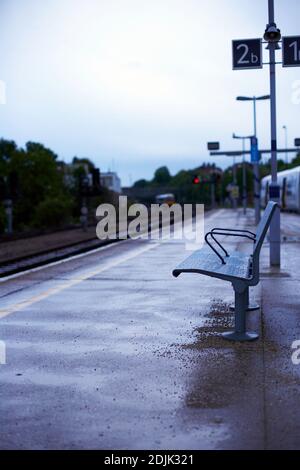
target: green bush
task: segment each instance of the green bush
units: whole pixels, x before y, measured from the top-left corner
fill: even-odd
[[[59,197],[48,198],[40,202],[36,208],[34,218],[34,226],[38,228],[53,228],[60,227],[70,222],[72,209],[70,200],[64,196]]]

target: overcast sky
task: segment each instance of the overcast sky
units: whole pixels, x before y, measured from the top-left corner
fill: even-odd
[[[268,66],[261,70],[232,71],[231,39],[262,37],[267,21],[267,0],[136,0],[0,0],[0,72],[2,101],[5,87],[5,103],[0,106],[0,136],[15,140],[21,147],[28,140],[41,142],[52,149],[67,162],[75,155],[92,159],[103,172],[113,168],[120,174],[123,186],[141,177],[150,178],[157,167],[165,163],[173,174],[182,168],[192,168],[206,161],[213,161],[206,149],[207,140],[220,140],[222,149],[239,149],[241,144],[231,138],[232,132],[248,134],[253,132],[251,103],[237,103],[235,97],[240,94],[256,95],[269,93]],[[278,123],[278,146],[284,146],[283,124],[288,127],[289,145],[293,144],[294,137],[300,137],[300,81],[300,68],[283,68],[277,65]],[[284,35],[300,35],[300,0],[275,0],[276,21]],[[258,135],[261,147],[269,147],[269,101],[258,103]],[[222,166],[231,161],[226,158],[214,160]],[[277,55],[277,61],[281,60],[281,50]]]

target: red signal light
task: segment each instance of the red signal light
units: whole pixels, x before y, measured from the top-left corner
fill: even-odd
[[[193,179],[193,184],[200,184],[200,178],[198,176],[194,176]]]

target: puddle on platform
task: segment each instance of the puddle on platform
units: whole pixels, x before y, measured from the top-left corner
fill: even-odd
[[[275,342],[271,341],[266,338],[262,341],[262,335],[257,341],[251,342],[234,342],[226,340],[222,337],[222,333],[234,329],[234,311],[230,310],[230,303],[227,303],[220,299],[213,299],[207,313],[200,314],[201,325],[193,329],[189,338],[188,342],[170,344],[168,348],[161,349],[154,352],[161,357],[177,358],[189,363],[197,363],[199,357],[191,357],[188,351],[198,352],[206,355],[219,357],[220,355],[225,356],[233,354],[237,357],[244,357],[250,353],[262,354],[263,350],[268,353],[278,354],[280,348]]]
[[[277,355],[281,347],[267,339],[244,343],[230,342],[221,337],[221,333],[234,328],[234,313],[230,309],[230,304],[225,302],[221,299],[213,299],[207,311],[200,314],[201,325],[194,328],[188,342],[173,344],[159,352],[160,357],[179,360],[178,367],[184,372],[188,372],[186,379],[186,392],[184,397],[185,405],[189,408],[219,410],[239,403],[244,406],[245,396],[255,380],[257,382],[257,390],[262,386],[264,373],[264,362],[263,357],[265,353]]]

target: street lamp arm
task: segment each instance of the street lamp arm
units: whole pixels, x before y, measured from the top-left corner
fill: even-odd
[[[253,138],[253,135],[243,136],[239,136],[234,133],[233,132],[232,138],[235,139],[249,139]]]
[[[238,96],[236,99],[236,100],[241,101],[252,101],[253,99],[252,97]]]
[[[237,95],[236,100],[241,101],[251,101],[266,100],[270,99],[270,95],[262,95],[262,96],[255,97],[257,96],[250,97],[244,96],[238,96]]]
[[[256,100],[269,100],[271,98],[270,95],[262,95],[264,96],[257,97]]]

